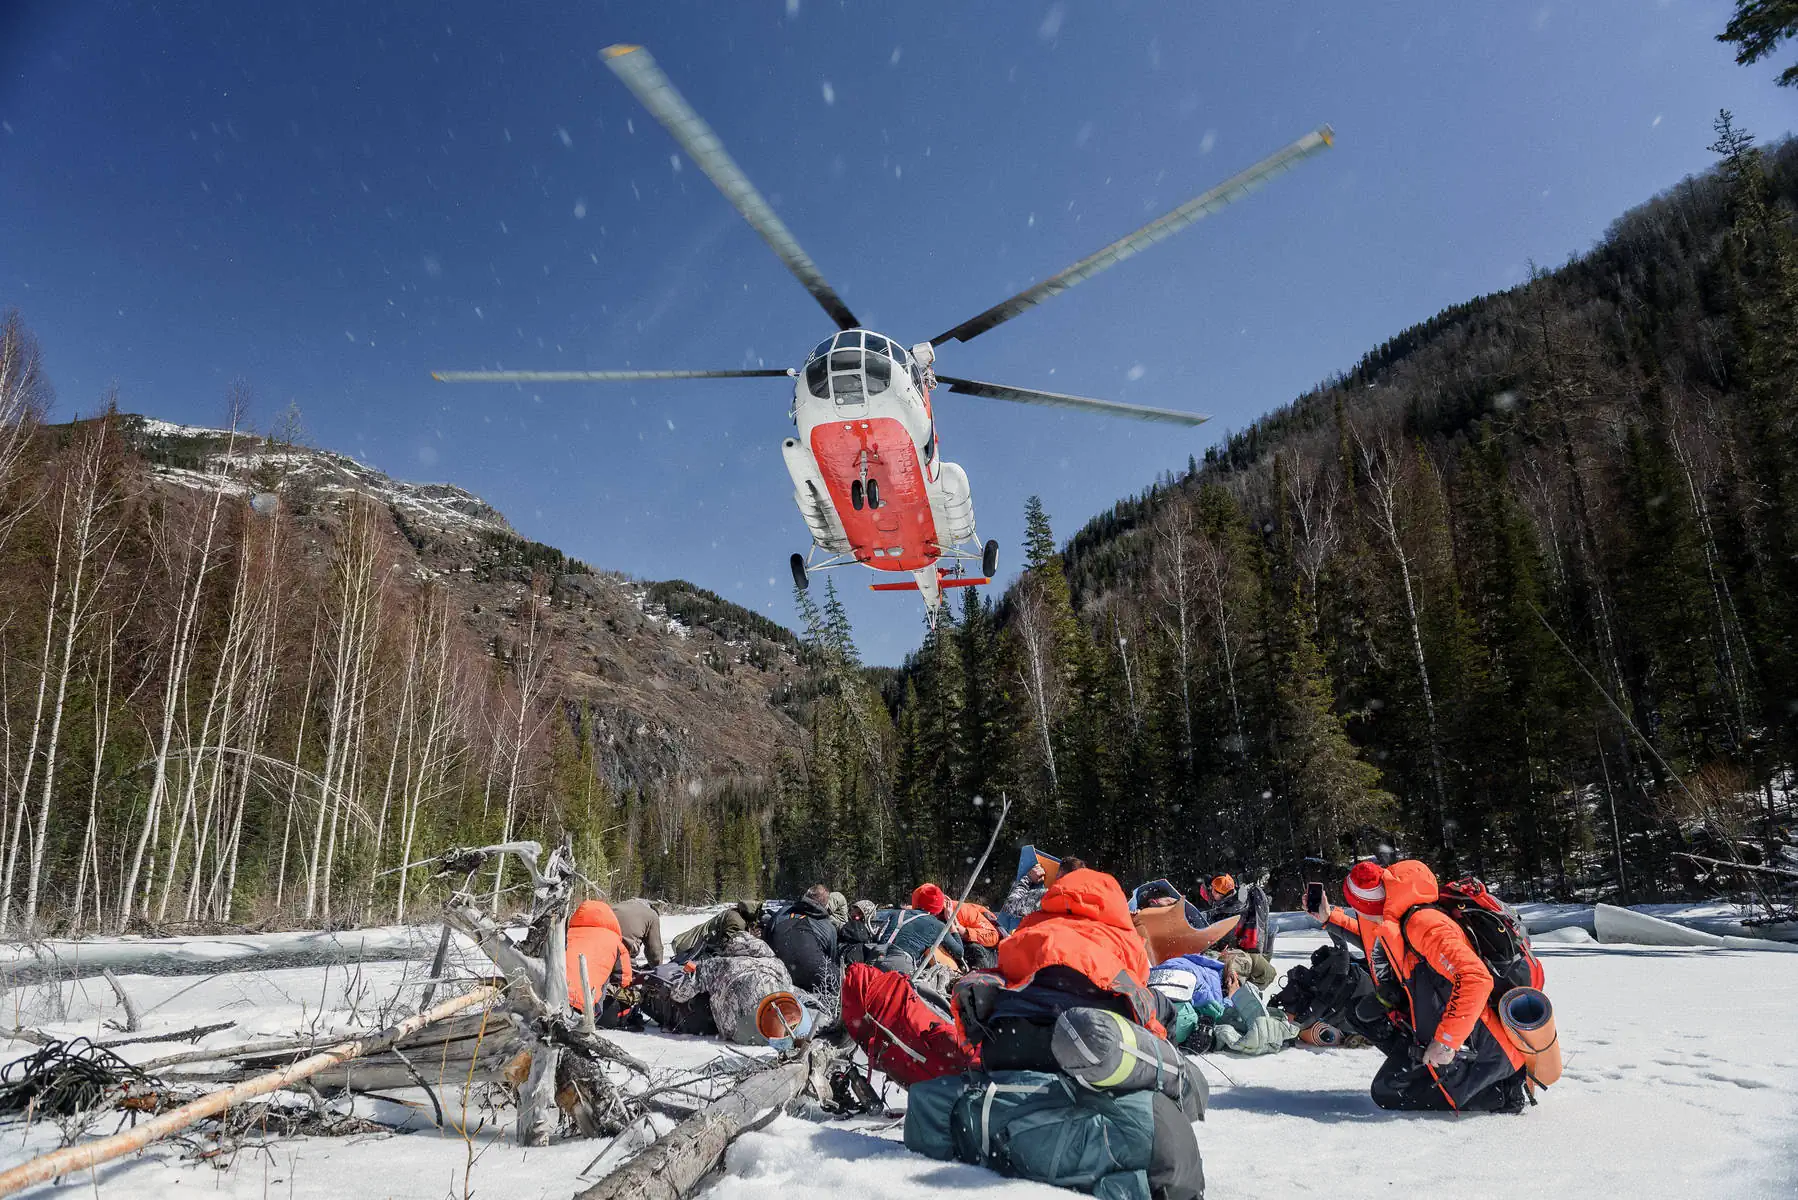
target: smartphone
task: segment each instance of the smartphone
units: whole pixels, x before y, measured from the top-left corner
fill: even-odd
[[[1305,897],[1305,912],[1313,914],[1320,912],[1324,904],[1324,885],[1320,882],[1311,882],[1306,884]]]

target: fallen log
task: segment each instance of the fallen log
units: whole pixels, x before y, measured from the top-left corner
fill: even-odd
[[[575,1196],[574,1200],[683,1200],[721,1163],[728,1145],[743,1133],[760,1127],[780,1113],[805,1089],[815,1072],[821,1072],[830,1051],[814,1043],[801,1056],[750,1075],[729,1092],[687,1118],[617,1170]]]
[[[240,1102],[287,1088],[323,1070],[362,1055],[386,1049],[409,1034],[468,1008],[496,999],[499,990],[484,985],[362,1039],[344,1042],[285,1068],[202,1097],[123,1133],[54,1151],[0,1173],[0,1197],[11,1196],[24,1188],[127,1155],[208,1117],[216,1116]]]
[[[311,1080],[320,1091],[406,1088],[415,1085],[414,1071],[445,1088],[468,1082],[492,1082],[501,1079],[506,1063],[529,1046],[510,1021],[495,1013],[466,1013],[403,1038],[387,1051],[371,1053],[319,1072]],[[263,1043],[201,1051],[182,1062],[229,1061],[235,1065],[225,1070],[184,1076],[189,1079],[207,1078],[219,1082],[234,1082],[280,1068],[302,1055],[280,1043]]]
[[[56,940],[0,947],[0,987],[101,976],[107,969],[116,973],[167,976],[210,975],[226,972],[392,961],[431,959],[436,946],[434,931],[413,925],[332,932],[300,932],[246,936],[108,940],[102,941]]]

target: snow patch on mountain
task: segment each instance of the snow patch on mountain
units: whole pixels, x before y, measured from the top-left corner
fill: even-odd
[[[271,492],[291,496],[307,490],[329,494],[360,493],[389,506],[408,523],[427,527],[438,533],[458,533],[471,537],[486,532],[514,534],[504,516],[477,495],[449,483],[407,483],[340,453],[275,443],[258,436],[153,419],[136,416],[138,431],[148,444],[157,476],[178,486],[242,496]],[[169,445],[197,441],[195,445]]]

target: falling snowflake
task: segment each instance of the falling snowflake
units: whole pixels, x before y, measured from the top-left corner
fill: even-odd
[[[1057,37],[1060,32],[1067,13],[1067,5],[1058,2],[1051,5],[1040,24],[1037,32],[1040,39],[1044,41],[1050,41]]]
[[[584,219],[587,214],[587,204],[584,198],[578,198],[574,206],[573,211],[574,217],[578,219]]]
[[[1207,129],[1201,139],[1200,146],[1200,154],[1209,154],[1215,146],[1217,141],[1217,133],[1215,129]]]
[[[565,147],[572,147],[572,138],[568,131],[563,127],[558,126],[556,130],[556,136]]]
[[[679,173],[682,169],[682,160],[678,154],[674,154],[670,156],[670,165],[674,173]]]
[[[1131,367],[1127,372],[1127,379],[1132,382],[1142,379],[1146,372],[1145,367],[1139,363]]]
[[[834,105],[835,99],[835,91],[833,85],[827,80],[822,82],[822,96],[827,106]]]

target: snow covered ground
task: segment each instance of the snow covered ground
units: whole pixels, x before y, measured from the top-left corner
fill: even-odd
[[[1614,946],[1544,939],[1540,946],[1568,1058],[1565,1078],[1523,1117],[1388,1116],[1373,1108],[1365,1090],[1378,1062],[1374,1051],[1291,1051],[1261,1059],[1207,1058],[1214,1108],[1199,1130],[1211,1198],[1451,1192],[1459,1196],[1791,1196],[1798,1188],[1798,1047],[1792,1038],[1798,955],[1725,949]],[[345,1198],[570,1197],[626,1151],[616,1146],[582,1179],[603,1144],[581,1140],[526,1152],[511,1139],[511,1110],[468,1109],[471,1139],[435,1130],[426,1111],[363,1099],[356,1110],[400,1128],[394,1135],[286,1139],[216,1166],[189,1161],[184,1146],[169,1145],[26,1194],[113,1197]],[[894,1120],[832,1122],[788,1115],[737,1142],[710,1196],[733,1198],[1066,1197],[1069,1193],[909,1155]],[[211,1035],[200,1044],[219,1046],[304,1030],[368,1029],[389,1018],[381,1006],[398,994],[415,1000],[424,964],[395,962],[347,969],[302,968],[201,978],[122,977],[154,1032],[230,1018],[237,1028]],[[100,1024],[118,1011],[107,985],[98,979],[62,985],[28,985],[6,993],[4,1021],[69,1034],[116,1036]],[[728,1051],[708,1040],[621,1034],[629,1051],[667,1068],[697,1066]],[[0,1168],[55,1147],[61,1135],[53,1124],[0,1126]],[[1282,966],[1302,961],[1320,940],[1311,933],[1281,938]],[[125,1048],[135,1062],[187,1048],[165,1044]],[[34,1048],[14,1042],[0,1052],[14,1058]]]

